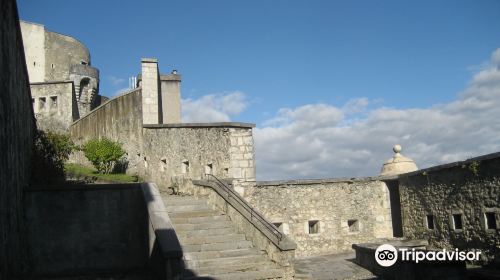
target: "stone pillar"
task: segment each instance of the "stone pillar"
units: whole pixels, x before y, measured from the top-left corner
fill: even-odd
[[[161,103],[161,97],[159,94],[159,77],[158,64],[157,59],[153,58],[141,58],[142,78],[142,104],[143,124],[161,124],[163,119],[160,105]]]
[[[230,128],[230,159],[229,176],[233,178],[233,185],[235,189],[240,195],[245,196],[247,192],[246,190],[254,185],[256,180],[254,154],[253,143],[252,128],[246,128],[242,129]]]
[[[180,88],[181,76],[177,74],[177,70],[173,70],[171,74],[167,75],[160,75],[161,85],[161,95],[163,119],[163,123],[181,123],[181,101]]]

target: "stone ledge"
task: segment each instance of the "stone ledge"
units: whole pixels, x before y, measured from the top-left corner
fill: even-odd
[[[255,187],[275,186],[286,185],[314,185],[318,184],[337,183],[342,183],[363,182],[379,181],[379,177],[362,177],[360,178],[343,178],[321,179],[310,179],[288,180],[264,181],[257,181]]]
[[[73,84],[73,81],[71,80],[62,80],[58,81],[54,81],[42,82],[38,82],[30,83],[30,86],[35,85],[35,86],[37,85],[41,85],[58,84],[64,84],[69,83]]]
[[[153,129],[166,128],[254,128],[255,124],[250,123],[236,122],[214,122],[212,123],[183,123],[161,124],[143,124],[143,128]]]

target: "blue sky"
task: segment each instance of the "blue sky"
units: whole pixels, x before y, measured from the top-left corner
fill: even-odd
[[[333,129],[354,128],[362,124],[367,125],[380,110],[393,109],[399,112],[411,112],[415,109],[428,110],[441,109],[463,99],[461,95],[473,86],[477,75],[495,65],[494,51],[500,47],[500,1],[200,1],[94,1],[18,0],[18,6],[21,19],[44,24],[47,29],[76,37],[90,48],[93,65],[101,70],[100,92],[108,97],[126,87],[128,77],[139,73],[140,57],[158,57],[161,71],[168,73],[175,67],[183,76],[182,94],[189,121],[197,119],[188,113],[204,108],[208,115],[213,113],[213,120],[231,120],[258,123],[255,133],[257,153],[274,154],[276,150],[268,151],[267,141],[295,141],[314,130],[318,123],[307,123],[307,129],[292,133],[288,127],[302,121],[300,112],[326,110],[324,117],[339,121],[327,124]],[[386,139],[375,146],[364,143],[366,147],[334,147],[328,144],[333,134],[305,139],[303,144],[318,141],[318,149],[307,150],[303,157],[281,160],[282,154],[257,156],[258,166],[266,166],[262,178],[287,177],[321,177],[371,175],[378,172],[378,164],[391,155],[390,146],[399,142],[409,146],[408,153],[426,166],[459,159],[465,155],[459,151],[468,150],[467,156],[496,151],[500,146],[492,144],[485,148],[471,148],[485,145],[479,140],[469,140],[451,149],[445,145],[446,139],[416,137],[415,130],[379,136]],[[353,164],[364,162],[355,156],[366,152],[365,156],[376,157],[367,168],[343,168],[351,163],[336,167],[332,162],[318,163],[316,156],[325,154],[332,158],[347,157]],[[276,131],[270,132],[271,128],[290,133],[287,139],[276,139]],[[443,147],[434,150],[414,148],[422,145]],[[483,125],[491,127],[499,123],[490,120]],[[421,155],[425,152],[438,153],[438,157]],[[288,165],[286,169],[273,169],[277,164]],[[313,170],[299,175],[295,170]],[[303,149],[299,142],[293,149]],[[336,120],[336,109],[342,116]],[[319,168],[327,163],[332,168]],[[379,134],[364,136],[371,139]],[[343,154],[352,148],[352,154]]]

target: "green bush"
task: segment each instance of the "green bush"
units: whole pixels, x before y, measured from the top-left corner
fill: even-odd
[[[83,151],[88,160],[89,160],[98,171],[100,173],[106,174],[110,172],[113,166],[125,153],[125,152],[122,148],[120,143],[111,140],[106,138],[100,139],[93,139],[86,142],[83,147]]]
[[[64,163],[68,158],[74,148],[74,144],[73,143],[68,135],[51,132],[45,132],[41,130],[37,130],[34,138],[32,160],[32,168],[31,181],[36,184],[49,183],[55,183],[64,180]]]

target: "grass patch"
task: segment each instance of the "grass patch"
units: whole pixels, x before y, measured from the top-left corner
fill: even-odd
[[[96,169],[87,167],[81,165],[70,163],[64,165],[65,173],[70,175],[74,177],[94,177],[98,180],[113,182],[127,183],[142,182],[142,179],[138,176],[129,175],[120,173],[102,174],[98,173]]]

